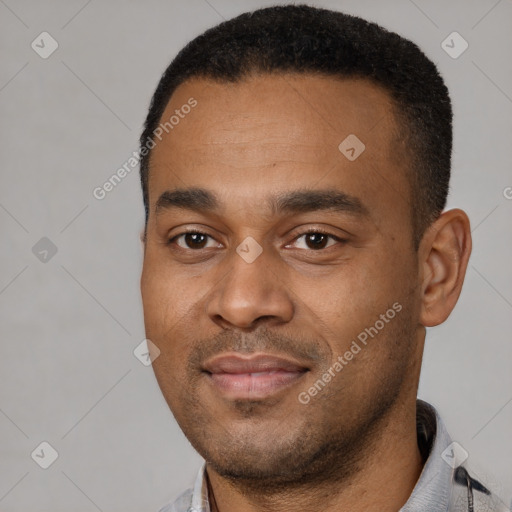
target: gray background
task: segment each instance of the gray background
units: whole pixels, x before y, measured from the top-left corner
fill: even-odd
[[[1,161],[0,218],[1,227],[0,300],[2,333],[0,351],[0,508],[3,512],[30,511],[155,511],[191,484],[201,461],[177,426],[162,397],[151,370],[134,357],[133,350],[144,338],[139,283],[142,255],[138,237],[144,221],[137,167],[101,202],[91,195],[94,188],[103,184],[137,149],[137,141],[152,92],[163,70],[183,44],[207,28],[243,11],[278,3],[274,1],[190,0],[186,2],[99,0],[48,1],[0,0],[0,120]],[[511,198],[511,185],[512,71],[510,63],[512,0],[446,1],[332,1],[315,3],[368,18],[415,41],[437,63],[452,94],[455,113],[455,139],[450,206],[464,207],[472,220],[474,248],[461,300],[448,322],[428,332],[419,396],[437,406],[453,438],[468,451],[472,468],[509,504],[512,496],[512,342],[512,262]],[[45,471],[29,455],[44,440],[58,450],[58,459]],[[442,49],[441,42],[455,30],[469,42],[468,50],[455,60]],[[48,59],[42,59],[30,46],[42,31],[48,31],[60,46]],[[49,238],[59,251],[45,262],[35,257],[32,248],[43,236]]]

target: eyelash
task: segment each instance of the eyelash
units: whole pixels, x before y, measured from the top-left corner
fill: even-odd
[[[332,239],[341,244],[344,244],[348,240],[336,236],[329,232],[320,228],[316,228],[297,234],[294,238],[294,242],[303,236],[310,234],[321,234],[326,236]],[[190,234],[196,234],[205,235],[213,239],[210,235],[202,231],[194,229],[191,229],[178,234],[174,236],[167,241],[167,245],[171,245],[179,238],[185,235]],[[332,246],[320,249],[307,249],[313,252],[319,252],[324,251]],[[180,249],[198,252],[202,249],[187,249],[178,246]]]

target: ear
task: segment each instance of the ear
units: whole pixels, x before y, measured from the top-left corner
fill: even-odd
[[[420,259],[421,295],[421,306],[420,323],[426,327],[430,327],[441,324],[448,318],[456,303],[461,291],[472,247],[470,224],[468,217],[465,212],[459,209],[454,209],[445,212],[430,226],[422,239],[419,250]]]

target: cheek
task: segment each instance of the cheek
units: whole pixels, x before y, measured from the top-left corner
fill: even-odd
[[[153,371],[163,395],[173,413],[180,414],[176,409],[183,400],[180,393],[186,378],[186,362],[189,355],[187,351],[190,345],[184,337],[187,333],[183,331],[183,317],[187,315],[187,310],[191,307],[185,302],[186,297],[176,285],[166,269],[145,261],[144,267],[141,279],[141,292],[143,304],[146,337],[152,341],[158,348],[160,352],[152,364]]]
[[[297,296],[302,304],[298,304],[297,315],[302,314],[309,318],[310,326],[329,342],[334,353],[344,351],[357,334],[372,325],[397,301],[403,300],[406,285],[402,271],[398,271],[401,264],[398,260],[393,264],[390,257],[378,256],[380,257],[353,259],[329,275],[317,280],[298,280],[296,284]]]
[[[156,266],[145,265],[141,280],[141,290],[143,305],[146,337],[150,339],[160,350],[160,354],[153,362],[153,369],[166,398],[174,396],[178,387],[176,383],[183,381],[186,364],[189,355],[188,351],[191,344],[187,337],[191,333],[184,327],[191,324],[190,316],[195,300],[190,294],[190,289],[185,289],[181,286],[177,286],[168,270],[161,270]]]
[[[194,288],[194,279],[177,280],[178,272],[161,257],[154,257],[147,255],[145,259],[141,279],[141,291],[146,329],[153,331],[161,335],[175,325],[180,323],[180,319],[187,316],[197,301],[197,292]]]
[[[146,253],[141,278],[141,291],[146,329],[146,333],[150,332],[162,342],[177,345],[187,344],[188,340],[182,339],[185,334],[193,332],[191,326],[199,329],[199,322],[205,311],[204,303],[210,292],[214,282],[213,278],[208,277],[208,273],[200,274],[199,270],[172,262],[162,248],[149,247]]]

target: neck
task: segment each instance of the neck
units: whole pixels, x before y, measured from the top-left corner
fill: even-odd
[[[271,510],[275,512],[289,512],[299,509],[303,512],[316,512],[319,508],[337,511],[363,512],[396,512],[405,504],[411,494],[423,468],[423,463],[417,442],[415,397],[411,397],[412,403],[397,405],[390,413],[382,426],[379,438],[372,443],[372,449],[361,458],[358,467],[349,480],[325,481],[318,485],[295,486],[291,489],[269,494],[264,487],[250,486],[250,492],[242,485],[227,480],[217,473],[207,464],[207,478],[209,482],[210,505],[212,512],[261,512]]]

